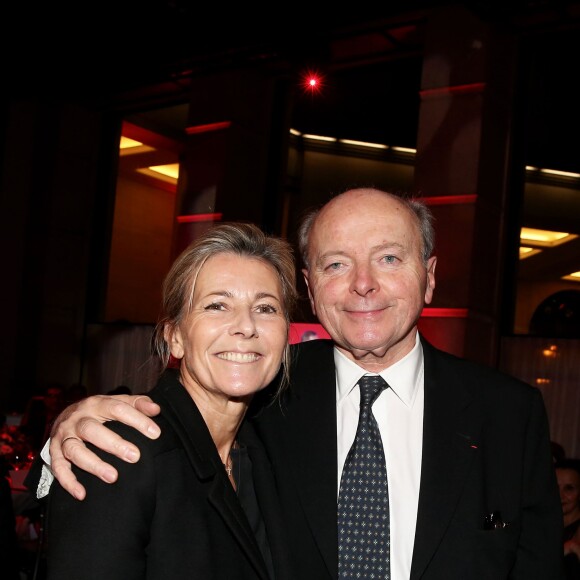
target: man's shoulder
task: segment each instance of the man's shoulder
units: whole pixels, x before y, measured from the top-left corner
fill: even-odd
[[[455,378],[459,381],[473,385],[480,389],[501,389],[504,393],[508,391],[524,394],[536,393],[538,389],[518,378],[508,374],[497,368],[451,354],[436,347],[422,338],[425,366],[425,376],[428,377],[434,374],[451,379]]]

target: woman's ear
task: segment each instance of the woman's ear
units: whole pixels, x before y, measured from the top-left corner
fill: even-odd
[[[173,357],[177,359],[183,358],[184,354],[183,337],[180,329],[178,325],[170,327],[166,326],[164,330],[164,338],[169,347],[170,352]]]

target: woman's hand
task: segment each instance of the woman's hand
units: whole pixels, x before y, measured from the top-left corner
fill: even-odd
[[[56,419],[52,429],[50,444],[51,470],[64,489],[77,499],[83,500],[87,491],[77,480],[71,469],[73,464],[109,483],[116,481],[118,474],[116,469],[99,458],[85,446],[85,441],[130,463],[137,462],[140,456],[139,449],[108,429],[103,423],[110,420],[116,420],[133,427],[149,438],[156,439],[161,434],[157,424],[149,418],[160,413],[160,407],[145,395],[127,395],[105,396],[99,395],[86,398],[67,407]]]

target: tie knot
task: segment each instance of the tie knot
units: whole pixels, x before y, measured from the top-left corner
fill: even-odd
[[[360,406],[371,406],[379,395],[388,385],[384,379],[380,375],[374,376],[365,375],[359,380],[359,384],[361,400]]]

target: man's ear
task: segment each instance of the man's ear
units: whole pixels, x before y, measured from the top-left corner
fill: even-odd
[[[310,290],[310,283],[308,280],[308,270],[305,268],[302,269],[302,274],[304,277],[304,282],[306,283],[306,287],[308,291],[308,298],[310,301],[310,307],[312,310],[312,315],[313,313],[316,317],[316,308],[314,305],[314,298],[312,297],[312,293]]]
[[[183,358],[184,354],[183,338],[179,325],[174,326],[166,326],[164,330],[164,337],[169,347],[171,354],[174,358],[179,359]]]
[[[427,276],[425,294],[425,304],[430,304],[432,300],[434,291],[436,285],[435,280],[435,272],[437,260],[436,256],[432,256],[428,261],[427,266]]]

